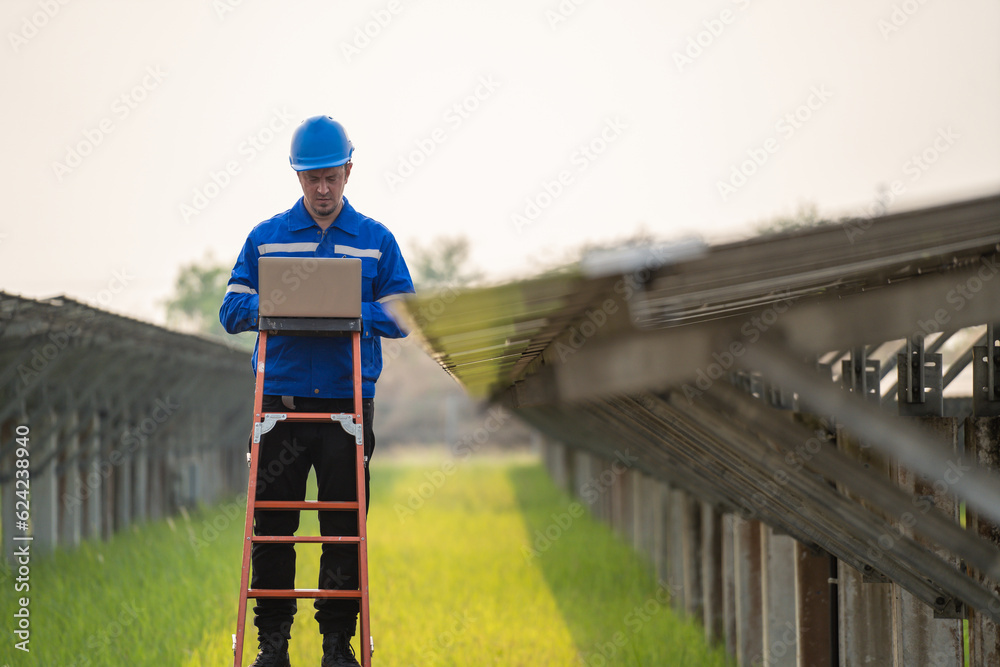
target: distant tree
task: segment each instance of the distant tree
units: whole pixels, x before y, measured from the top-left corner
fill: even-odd
[[[207,255],[203,260],[180,267],[174,288],[174,294],[165,302],[168,325],[179,330],[221,338],[225,343],[248,349],[253,349],[255,335],[251,331],[232,336],[226,333],[219,320],[219,310],[225,294],[231,270],[228,266],[217,262],[211,255]]]
[[[167,317],[168,323],[175,328],[204,334],[221,336],[225,334],[218,317],[219,308],[223,299],[230,274],[229,268],[216,262],[210,255],[200,262],[193,262],[180,268],[174,287],[174,294],[166,301]]]
[[[482,274],[467,267],[469,259],[470,244],[466,236],[458,237],[440,237],[431,241],[426,247],[415,242],[411,245],[413,249],[407,262],[417,290],[438,288],[447,285],[466,285],[482,279]]]

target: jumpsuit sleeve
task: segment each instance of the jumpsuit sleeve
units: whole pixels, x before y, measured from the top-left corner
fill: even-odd
[[[401,338],[407,335],[384,306],[389,301],[400,298],[406,294],[413,293],[414,289],[408,269],[395,239],[390,235],[383,243],[378,264],[378,269],[373,285],[373,302],[362,303],[362,323],[365,337],[375,335],[387,338]]]
[[[256,247],[249,236],[234,266],[219,313],[220,321],[227,332],[233,334],[257,329],[259,298],[257,290],[258,282],[258,273],[257,269],[259,256]]]

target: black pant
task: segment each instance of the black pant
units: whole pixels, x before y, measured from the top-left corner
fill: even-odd
[[[256,500],[304,500],[309,469],[315,467],[318,484],[318,500],[335,501],[356,500],[356,442],[338,423],[289,422],[278,421],[270,432],[262,436],[258,461]],[[252,587],[264,589],[293,589],[296,556],[293,544],[259,543],[252,547]],[[359,589],[358,545],[323,544],[318,589]],[[254,609],[256,626],[261,637],[288,636],[297,604],[295,599],[265,599],[257,599]],[[354,634],[359,603],[352,599],[316,599],[316,616],[322,633],[339,632]],[[294,398],[294,409],[289,409],[280,396],[264,395],[263,407],[264,412],[354,412],[353,399]],[[257,510],[254,519],[255,535],[293,535],[299,524],[299,511]],[[357,513],[353,511],[323,511],[318,513],[321,535],[357,535]],[[375,444],[372,427],[373,399],[365,399],[362,406],[364,423],[364,450],[370,460]],[[366,499],[371,484],[367,464],[365,470]]]

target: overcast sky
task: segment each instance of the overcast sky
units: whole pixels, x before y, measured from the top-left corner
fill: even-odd
[[[871,208],[880,185],[898,187],[892,211],[1000,191],[1000,4],[993,0],[851,0],[573,1],[378,0],[361,2],[234,0],[3,0],[0,19],[6,38],[2,49],[4,214],[0,219],[0,289],[33,297],[64,294],[159,323],[179,266],[207,255],[231,265],[251,226],[293,205],[301,193],[288,163],[288,144],[295,125],[308,116],[327,113],[344,123],[357,149],[347,195],[356,208],[390,226],[404,250],[443,236],[467,235],[477,266],[491,278],[525,275],[588,241],[613,240],[642,229],[667,240],[697,233],[713,241],[749,235],[757,223],[813,202],[825,216],[838,216]]]

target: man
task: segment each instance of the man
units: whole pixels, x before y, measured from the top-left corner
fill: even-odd
[[[372,428],[374,387],[382,366],[380,337],[398,338],[406,335],[385,309],[386,301],[414,291],[408,270],[393,235],[381,224],[358,213],[342,195],[352,170],[353,145],[341,125],[328,116],[305,119],[292,136],[290,160],[304,194],[291,209],[253,227],[236,262],[220,312],[220,320],[229,334],[256,329],[260,302],[258,292],[258,261],[261,256],[356,257],[362,260],[362,352],[364,447],[368,459],[375,446]],[[258,462],[257,500],[303,500],[309,468],[316,468],[319,500],[355,500],[355,443],[337,423],[279,422],[262,438]],[[265,412],[353,412],[352,360],[349,337],[278,336],[268,340],[263,407]],[[356,629],[358,601],[350,599],[316,599],[316,615],[323,638],[323,667],[358,666],[349,642]],[[295,599],[258,599],[254,607],[260,650],[252,667],[289,667],[288,642],[296,603]],[[294,589],[295,553],[293,544],[257,543],[252,548],[252,589]],[[359,587],[357,546],[324,544],[320,564],[319,588],[355,589]],[[298,511],[259,511],[253,520],[256,535],[292,535],[298,527]],[[356,514],[342,511],[319,512],[321,532],[325,535],[356,535]],[[365,487],[369,488],[369,472],[365,465]],[[255,348],[251,367],[256,368],[257,352]]]

